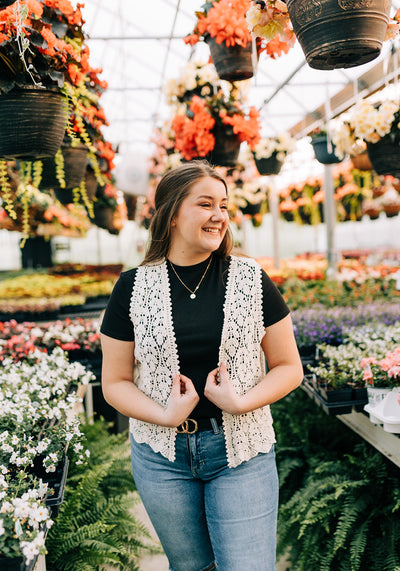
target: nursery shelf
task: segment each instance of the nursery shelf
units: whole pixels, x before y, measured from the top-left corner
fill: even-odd
[[[365,414],[352,411],[350,414],[340,415],[336,417],[358,434],[399,467],[400,467],[400,437],[394,434],[387,432],[379,425],[373,424]]]
[[[353,407],[345,414],[335,414],[335,417],[345,424],[396,465],[400,468],[400,436],[387,432],[379,425],[373,424],[365,413],[361,412],[356,412]],[[323,409],[326,414],[331,414],[333,410],[329,410],[323,404],[321,400],[309,384],[304,383],[300,386],[313,401]],[[336,405],[338,413],[339,411],[339,405]]]

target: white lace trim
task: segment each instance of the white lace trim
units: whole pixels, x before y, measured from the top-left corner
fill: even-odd
[[[179,361],[172,318],[172,310],[167,266],[165,262],[156,266],[142,266],[138,268],[132,294],[130,312],[135,332],[135,354],[139,371],[137,385],[144,393],[157,402],[166,406],[170,392],[172,374],[179,373]],[[264,356],[260,344],[265,332],[263,325],[261,268],[253,259],[231,256],[224,307],[224,321],[219,356],[220,362],[225,361],[232,381],[239,394],[243,394],[258,382],[265,374]],[[262,452],[268,452],[275,441],[270,410],[267,406],[243,415],[233,415],[223,412],[223,423],[226,443],[228,466],[234,467]],[[130,429],[136,441],[148,443],[153,449],[174,462],[176,429],[130,419]]]

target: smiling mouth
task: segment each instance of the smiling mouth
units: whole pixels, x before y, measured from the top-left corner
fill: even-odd
[[[217,235],[221,232],[220,231],[219,229],[205,228],[203,230],[208,233],[212,234]]]

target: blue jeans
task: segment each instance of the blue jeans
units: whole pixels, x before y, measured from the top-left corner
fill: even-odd
[[[217,569],[221,571],[275,571],[277,509],[278,505],[278,482],[274,449],[266,454],[262,453],[234,468],[228,468],[227,463],[224,434],[221,427],[214,430],[201,431],[194,434],[176,434],[176,460],[171,462],[146,444],[138,444],[131,436],[133,475],[137,489],[166,554],[171,571],[207,571]]]

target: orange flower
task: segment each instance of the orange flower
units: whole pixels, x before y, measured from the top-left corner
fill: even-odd
[[[215,124],[215,120],[210,114],[206,108],[206,101],[196,96],[192,99],[190,110],[193,114],[193,118],[181,115],[175,116],[172,122],[172,128],[175,133],[175,147],[187,161],[195,157],[199,156],[204,157],[214,148],[215,142],[215,137],[210,133]]]
[[[250,0],[220,0],[213,2],[212,6],[207,13],[198,13],[198,21],[196,26],[194,32],[185,38],[186,43],[193,45],[198,41],[199,37],[208,34],[215,39],[218,44],[225,42],[228,47],[238,45],[245,47],[248,43],[252,41],[245,17],[246,12],[250,7]]]
[[[282,212],[290,212],[294,211],[298,209],[298,205],[294,201],[290,200],[285,200],[281,202],[279,206],[279,210]]]
[[[324,192],[323,190],[319,190],[321,191],[317,191],[313,196],[312,199],[316,204],[321,203],[323,202],[325,193]]]
[[[266,43],[265,47],[262,47],[259,52],[265,51],[273,59],[280,57],[283,53],[287,54],[290,48],[287,42],[284,42],[279,39],[279,36],[276,36],[275,38]]]
[[[261,139],[260,132],[261,127],[259,117],[259,112],[254,107],[250,107],[248,118],[239,114],[235,114],[231,116],[227,115],[222,119],[224,124],[231,125],[235,134],[237,134],[241,142],[246,141],[252,151]]]

